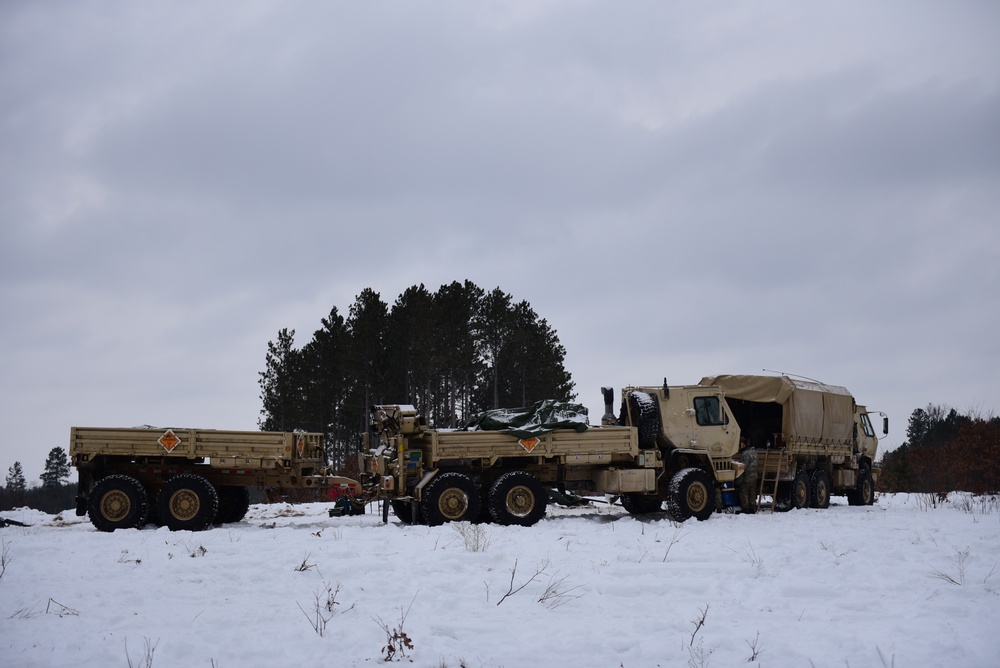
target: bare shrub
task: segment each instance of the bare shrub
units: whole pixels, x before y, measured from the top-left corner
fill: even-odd
[[[472,552],[484,552],[489,548],[492,543],[493,538],[491,533],[486,529],[484,525],[465,522],[452,523],[453,530],[462,538],[466,550]]]
[[[407,656],[407,652],[414,650],[414,644],[404,628],[406,619],[416,597],[416,593],[405,611],[400,607],[400,614],[399,623],[392,627],[377,616],[373,619],[386,635],[386,643],[382,648],[380,652],[385,662],[401,660]]]
[[[151,668],[153,663],[153,658],[156,647],[159,641],[153,642],[147,637],[144,640],[144,648],[143,653],[136,663],[134,663],[128,651],[127,642],[127,637],[125,643],[127,662],[129,668]]]

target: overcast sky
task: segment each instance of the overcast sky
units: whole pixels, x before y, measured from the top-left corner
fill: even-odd
[[[305,344],[334,305],[344,314],[359,292],[370,286],[390,305],[407,286],[468,280],[527,301],[559,333],[580,398],[600,420],[600,385],[695,383],[705,375],[781,370],[848,387],[860,403],[890,413],[893,428],[884,446],[902,443],[911,410],[933,403],[986,413],[1000,411],[1000,4],[993,2],[684,3],[532,1],[520,2],[3,2],[0,16],[0,476],[18,459],[35,482],[51,447],[67,447],[71,425],[256,429],[265,346],[286,326]]]

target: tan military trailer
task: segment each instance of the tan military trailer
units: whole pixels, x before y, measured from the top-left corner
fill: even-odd
[[[352,496],[361,495],[360,485],[354,480],[328,475],[322,453],[322,434],[299,432],[231,431],[184,429],[72,427],[69,455],[80,476],[76,512],[80,516],[88,513],[94,526],[101,531],[142,527],[147,521],[168,526],[172,530],[202,530],[212,525],[238,521],[244,517],[250,502],[249,487],[261,487],[280,494],[283,490],[339,487]]]
[[[370,496],[386,501],[382,518],[386,519],[389,505],[403,523],[438,524],[455,521],[491,521],[506,525],[532,526],[544,516],[551,489],[613,495],[655,492],[663,466],[658,449],[640,449],[637,428],[626,426],[603,426],[584,429],[564,428],[522,437],[498,431],[471,431],[431,429],[412,406],[384,405],[373,407],[370,431],[363,435],[365,448],[363,468]]]

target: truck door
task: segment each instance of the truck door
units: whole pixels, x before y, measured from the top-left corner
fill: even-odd
[[[693,422],[694,439],[698,448],[707,450],[711,457],[734,456],[738,450],[739,427],[728,413],[725,402],[720,393],[698,392],[692,395],[689,413]]]

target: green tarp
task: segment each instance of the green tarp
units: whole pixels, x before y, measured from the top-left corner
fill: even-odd
[[[551,400],[543,400],[525,408],[495,409],[478,414],[472,417],[464,427],[465,431],[498,431],[515,436],[520,439],[535,436],[540,436],[558,429],[573,429],[578,432],[587,431],[589,424],[588,409],[582,405]]]

